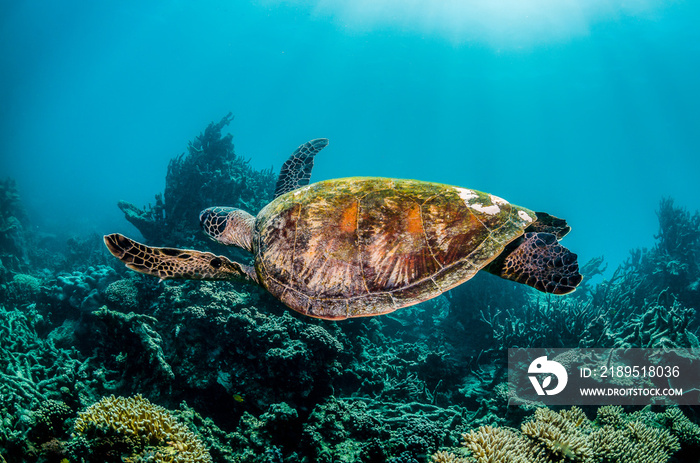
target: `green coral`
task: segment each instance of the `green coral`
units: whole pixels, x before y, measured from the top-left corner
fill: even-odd
[[[126,462],[185,463],[211,463],[211,457],[198,437],[193,434],[188,428],[179,422],[171,412],[164,408],[153,404],[139,395],[128,398],[111,396],[104,398],[79,414],[74,426],[75,432],[97,442],[105,441],[127,443],[131,454],[122,460]]]
[[[41,280],[33,276],[25,274],[14,274],[12,280],[8,285],[8,299],[15,301],[30,301],[35,300],[41,291]]]
[[[666,410],[663,414],[667,426],[669,426],[670,432],[677,437],[680,443],[684,447],[700,447],[700,426],[699,426],[688,419],[679,408],[674,407]]]
[[[38,416],[41,423],[44,412],[31,412],[42,410],[42,405],[47,406],[54,404],[53,400],[59,401],[70,397],[75,393],[75,389],[84,385],[76,382],[82,370],[80,358],[75,349],[61,349],[49,340],[37,334],[37,327],[42,321],[42,317],[37,311],[34,304],[22,310],[7,310],[0,305],[0,375],[0,444],[7,442],[23,446],[26,440],[26,434]]]
[[[132,279],[124,278],[109,284],[105,290],[105,298],[108,304],[109,305],[122,311],[133,311],[137,309],[139,305],[139,295],[137,286]]]
[[[61,436],[64,432],[64,424],[65,420],[72,416],[73,412],[70,407],[61,401],[50,399],[41,403],[38,409],[32,413],[33,423],[31,431],[32,440],[39,442],[43,442],[48,440],[53,437]]]
[[[105,324],[99,328],[110,338],[121,341],[114,346],[120,350],[115,358],[117,363],[122,363],[129,356],[135,359],[128,363],[132,366],[140,365],[149,367],[142,370],[138,376],[127,368],[123,373],[122,382],[128,377],[132,382],[136,379],[141,380],[144,387],[149,386],[159,388],[157,380],[171,380],[175,377],[163,351],[163,339],[154,327],[157,321],[155,317],[132,312],[126,313],[111,310],[104,306],[94,312],[95,316]]]

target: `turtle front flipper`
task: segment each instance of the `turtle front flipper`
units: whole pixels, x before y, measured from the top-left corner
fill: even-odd
[[[582,279],[579,269],[576,255],[560,244],[554,234],[539,232],[528,232],[508,245],[501,254],[484,269],[489,272],[506,279],[529,285],[540,291],[561,295],[574,291]]]
[[[318,138],[310,141],[298,147],[284,164],[281,169],[275,191],[275,198],[298,188],[309,184],[314,161],[314,156],[321,150],[328,145],[328,139],[322,138]]]
[[[104,241],[109,251],[129,268],[140,273],[158,277],[162,280],[171,279],[220,280],[240,280],[257,284],[257,277],[252,267],[231,261],[225,257],[206,252],[169,248],[150,247],[116,233],[104,236]]]

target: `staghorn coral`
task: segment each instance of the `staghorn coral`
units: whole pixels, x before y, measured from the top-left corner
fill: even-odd
[[[45,404],[52,400],[65,400],[71,396],[77,386],[76,381],[84,372],[80,357],[74,349],[58,349],[53,342],[37,334],[37,325],[42,324],[42,317],[38,313],[35,306],[30,306],[23,310],[7,310],[0,305],[0,385],[0,441],[14,442],[18,443],[26,440],[26,434],[34,422],[32,410],[40,410],[41,404]]]
[[[457,443],[459,433],[453,429],[461,429],[462,418],[459,409],[444,409],[426,404],[414,403],[409,404],[385,402],[373,400],[345,399],[340,400],[331,396],[322,403],[316,406],[304,424],[302,438],[304,453],[318,462],[349,461],[395,461],[425,461],[425,457],[444,445],[453,445]]]
[[[684,302],[688,303],[693,294],[696,298],[700,290],[700,212],[691,214],[684,209],[675,206],[672,198],[662,198],[657,213],[659,220],[659,231],[656,237],[658,241],[650,260],[653,266],[658,279],[656,284],[663,288],[667,288]]]
[[[74,426],[76,433],[98,441],[115,438],[122,442],[129,442],[131,455],[122,461],[128,462],[197,463],[211,463],[211,457],[198,437],[176,419],[172,413],[164,408],[153,404],[139,395],[128,398],[111,396],[104,398],[79,414]]]

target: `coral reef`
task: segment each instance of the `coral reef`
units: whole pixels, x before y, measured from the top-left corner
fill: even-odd
[[[29,245],[29,240],[25,230],[28,224],[28,216],[22,204],[16,183],[13,179],[8,178],[0,182],[0,257],[5,267],[17,271],[25,270],[28,263]]]
[[[74,425],[75,432],[89,438],[89,446],[93,448],[93,452],[99,452],[104,449],[104,442],[109,441],[104,462],[113,461],[112,452],[115,441],[121,442],[129,455],[120,461],[131,462],[147,461],[167,463],[210,463],[212,460],[202,443],[187,427],[177,421],[174,415],[164,408],[153,404],[139,395],[129,398],[108,396],[80,413]]]
[[[252,168],[246,160],[235,154],[231,134],[222,136],[221,132],[234,119],[230,113],[217,123],[212,123],[187,146],[187,153],[172,159],[168,165],[164,195],[157,195],[155,205],[141,209],[122,200],[118,205],[127,218],[139,230],[149,243],[172,246],[193,245],[195,239],[198,246],[209,245],[206,240],[194,238],[201,235],[199,231],[198,216],[202,209],[215,205],[226,205],[241,208],[255,214],[272,199],[276,177],[272,170],[258,171]]]
[[[139,293],[137,285],[134,283],[133,279],[128,278],[124,278],[109,284],[104,291],[106,303],[110,306],[123,312],[129,311],[133,311],[139,308]]]
[[[620,407],[605,406],[598,409],[598,417],[595,422],[589,420],[580,408],[575,407],[557,412],[544,408],[538,409],[530,420],[522,424],[520,432],[509,428],[483,426],[464,435],[464,444],[470,451],[475,462],[524,463],[578,462],[585,463],[606,462],[629,463],[663,463],[669,461],[672,454],[680,450],[679,440],[672,427],[667,429],[655,424],[663,420],[663,416],[652,418],[653,424],[640,420],[637,414],[625,414]]]
[[[4,449],[9,461],[9,454],[29,454],[29,442],[43,443],[63,434],[62,423],[69,413],[66,403],[77,406],[80,395],[87,396],[89,388],[95,386],[87,378],[86,370],[91,366],[88,362],[82,363],[79,353],[73,348],[58,348],[50,337],[42,337],[36,332],[44,330],[45,319],[33,305],[20,310],[8,310],[0,305],[0,392],[0,449]]]
[[[163,388],[162,384],[168,384],[174,377],[171,367],[165,357],[162,346],[163,342],[161,337],[154,327],[157,321],[154,317],[132,312],[127,314],[110,310],[103,306],[92,314],[100,321],[95,321],[94,334],[101,339],[106,353],[110,356],[110,361],[104,363],[114,369],[110,377],[116,390],[121,389],[126,382],[132,388],[136,385],[141,392],[152,389],[159,390]]]
[[[50,298],[57,305],[78,310],[84,312],[92,312],[104,304],[105,291],[109,284],[118,278],[114,269],[107,266],[101,265],[95,267],[91,266],[82,271],[75,271],[69,274],[65,273],[59,273],[54,281],[50,283]]]
[[[312,319],[292,313],[260,289],[223,282],[160,282],[129,272],[107,255],[98,236],[37,237],[24,224],[15,186],[7,181],[0,191],[10,206],[1,223],[22,223],[20,250],[0,243],[0,453],[7,463],[24,463],[134,461],[177,461],[189,445],[165,436],[158,443],[145,440],[146,428],[112,427],[118,418],[134,422],[120,407],[127,403],[177,423],[216,462],[286,463],[347,462],[408,463],[498,461],[593,461],[600,463],[635,461],[691,461],[700,445],[697,407],[641,409],[606,407],[586,409],[593,421],[577,409],[554,411],[531,404],[508,408],[505,348],[519,346],[574,347],[698,347],[698,219],[666,199],[660,204],[657,242],[651,249],[635,250],[627,261],[608,277],[602,257],[585,265],[587,278],[575,294],[562,298],[535,296],[533,291],[487,274],[478,274],[471,282],[426,303],[380,317],[333,322]],[[218,245],[205,243],[196,225],[199,209],[214,204],[231,204],[254,212],[269,201],[274,183],[272,171],[255,171],[233,151],[230,135],[221,136],[231,117],[209,126],[169,167],[165,193],[145,210],[121,203],[128,217],[152,243],[214,249]],[[468,445],[459,447],[464,433]]]

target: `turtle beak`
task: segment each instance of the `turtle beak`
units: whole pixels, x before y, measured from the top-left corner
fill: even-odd
[[[204,229],[206,229],[206,222],[207,222],[209,218],[211,213],[210,208],[209,208],[200,212],[199,217],[200,226]]]

